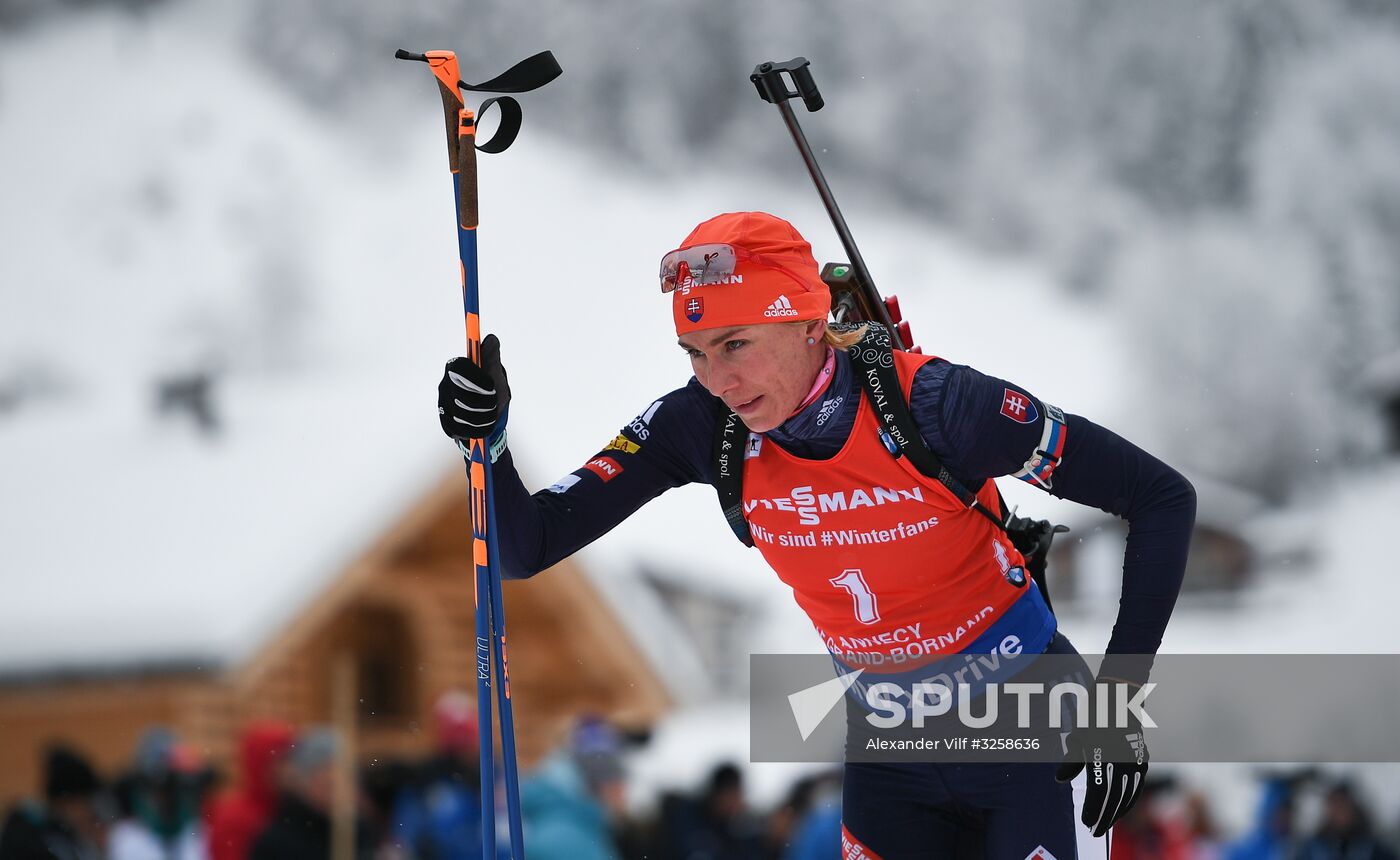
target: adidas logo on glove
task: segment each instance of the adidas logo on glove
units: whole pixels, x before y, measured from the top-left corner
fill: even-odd
[[[762,313],[766,317],[786,317],[797,316],[798,312],[794,309],[786,295],[781,295]]]

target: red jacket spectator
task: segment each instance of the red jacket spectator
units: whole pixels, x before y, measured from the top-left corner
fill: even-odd
[[[251,723],[246,729],[241,740],[241,781],[237,789],[219,797],[210,805],[208,825],[208,850],[211,860],[247,860],[253,842],[269,823],[277,801],[277,764],[290,748],[295,734],[290,726],[276,721]]]

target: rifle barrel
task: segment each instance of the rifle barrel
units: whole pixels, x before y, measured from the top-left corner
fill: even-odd
[[[776,103],[823,202],[858,278],[869,291],[876,317],[873,321],[881,324],[888,330],[897,348],[904,349],[894,323],[876,287],[846,222],[804,134],[789,101],[785,99]]]

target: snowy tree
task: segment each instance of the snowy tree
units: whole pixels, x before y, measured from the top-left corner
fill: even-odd
[[[1370,362],[1400,347],[1400,167],[1400,36],[1383,31],[1356,35],[1302,62],[1285,84],[1291,97],[1279,100],[1255,146],[1257,205],[1261,221],[1297,230],[1305,247],[1324,266],[1329,319],[1336,328],[1337,351],[1318,357],[1330,365],[1332,385],[1355,393],[1358,377]]]
[[[1263,232],[1238,218],[1207,219],[1137,244],[1122,265],[1124,314],[1141,334],[1142,398],[1154,429],[1140,440],[1186,470],[1222,477],[1282,502],[1296,488],[1324,474],[1345,452],[1340,398],[1318,357],[1336,348],[1336,330],[1328,325],[1322,273],[1299,235],[1286,232]]]

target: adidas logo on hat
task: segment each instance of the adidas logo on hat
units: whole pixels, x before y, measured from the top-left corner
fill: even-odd
[[[780,295],[774,302],[770,304],[763,314],[766,317],[791,317],[798,316],[798,312],[792,306],[789,299],[784,295]]]

